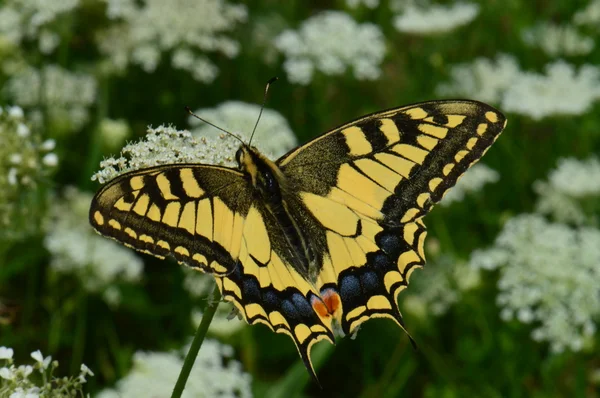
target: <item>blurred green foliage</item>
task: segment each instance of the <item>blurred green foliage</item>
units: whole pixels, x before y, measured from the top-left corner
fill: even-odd
[[[99,69],[100,55],[92,35],[108,22],[103,1],[89,1],[59,19],[62,39],[58,50],[48,55],[39,53],[31,39],[10,50],[37,68],[54,63],[69,71],[87,71],[98,78],[97,100],[90,108],[90,120],[79,132],[60,133],[47,125],[41,127],[42,136],[55,139],[60,168],[46,185],[59,194],[68,184],[93,193],[100,185],[90,180],[102,158],[117,152],[96,133],[99,122],[105,118],[126,120],[133,133],[129,140],[143,136],[148,125],[172,124],[182,130],[188,125],[184,105],[195,109],[212,107],[229,100],[260,103],[265,82],[274,75],[282,78],[271,89],[267,106],[284,115],[301,143],[340,124],[367,113],[438,97],[436,87],[450,79],[452,66],[482,57],[492,58],[499,53],[513,54],[523,70],[539,71],[556,58],[524,45],[520,32],[543,20],[569,24],[573,14],[586,6],[587,2],[531,2],[520,0],[478,2],[481,11],[474,21],[449,33],[422,36],[399,33],[391,24],[392,14],[385,0],[377,9],[347,7],[344,1],[279,2],[265,1],[242,2],[248,9],[248,21],[235,27],[230,36],[240,43],[240,53],[233,59],[218,54],[210,57],[220,72],[211,83],[199,83],[188,73],[161,62],[151,74],[132,64],[121,74],[104,74]],[[405,333],[389,320],[371,320],[362,326],[355,340],[344,338],[334,347],[316,346],[314,356],[322,388],[311,382],[289,337],[275,334],[263,326],[247,327],[223,341],[233,346],[246,371],[252,374],[255,396],[459,397],[468,396],[495,397],[598,396],[598,374],[600,358],[594,348],[552,355],[547,344],[531,340],[532,325],[501,321],[496,301],[498,272],[483,273],[481,283],[439,316],[404,314],[407,328],[419,346],[414,351]],[[110,306],[98,295],[84,291],[78,278],[53,274],[49,268],[50,256],[43,243],[44,229],[24,239],[0,241],[0,345],[14,348],[18,359],[38,349],[62,362],[61,371],[75,373],[83,362],[96,373],[86,384],[92,394],[126,376],[135,350],[162,351],[181,347],[195,331],[189,317],[193,307],[204,302],[193,298],[182,288],[184,275],[180,265],[144,256],[143,280],[137,285],[123,284],[119,306]],[[450,207],[436,207],[426,220],[430,236],[443,252],[465,261],[473,250],[491,245],[507,218],[534,210],[537,195],[532,188],[534,181],[544,179],[560,157],[585,158],[600,151],[600,115],[597,104],[583,115],[557,115],[538,120],[508,112],[508,127],[483,160],[500,174],[500,181]],[[264,60],[272,45],[257,40],[256,30],[264,24],[267,33],[277,35],[284,28],[295,29],[305,19],[325,9],[343,10],[357,21],[375,23],[384,34],[387,51],[380,78],[374,81],[357,80],[349,73],[332,77],[317,72],[308,86],[288,83],[282,66],[284,57],[278,53],[269,63]],[[568,58],[573,65],[600,65],[600,50]],[[12,77],[6,67],[0,74],[0,87]],[[3,49],[0,57],[15,57]],[[399,295],[402,311],[404,293]],[[418,270],[412,278],[422,277]],[[197,15],[199,25],[204,15]]]

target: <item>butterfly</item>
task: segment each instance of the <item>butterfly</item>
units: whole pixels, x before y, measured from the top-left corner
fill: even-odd
[[[367,115],[330,131],[289,152],[275,161],[268,159],[255,147],[242,143],[235,155],[238,167],[230,168],[206,164],[169,164],[129,172],[110,181],[97,192],[91,204],[89,219],[96,231],[135,249],[161,258],[172,256],[179,262],[213,275],[224,299],[232,302],[248,324],[266,324],[273,331],[291,336],[308,371],[315,376],[310,354],[311,346],[322,339],[334,344],[334,329],[350,334],[369,318],[389,318],[405,329],[396,299],[400,291],[407,287],[411,272],[425,264],[424,244],[426,229],[423,218],[467,169],[479,160],[494,142],[506,125],[506,119],[499,111],[483,103],[465,100],[449,100],[418,103]]]

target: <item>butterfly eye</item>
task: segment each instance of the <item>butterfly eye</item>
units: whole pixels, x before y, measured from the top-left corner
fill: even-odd
[[[240,168],[242,164],[243,151],[241,147],[237,150],[237,151],[235,155],[236,160],[239,166]]]

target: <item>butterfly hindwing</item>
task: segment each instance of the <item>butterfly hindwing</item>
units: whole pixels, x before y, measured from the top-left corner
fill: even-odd
[[[394,109],[367,116],[333,130],[282,157],[277,163],[305,203],[308,210],[327,232],[315,247],[325,247],[317,286],[321,292],[331,289],[339,294],[342,309],[341,324],[346,333],[351,332],[361,323],[372,317],[389,317],[401,324],[402,320],[396,304],[397,294],[407,285],[410,272],[425,263],[424,248],[426,229],[422,219],[467,169],[480,159],[505,126],[505,117],[488,105],[473,101],[434,101]]]

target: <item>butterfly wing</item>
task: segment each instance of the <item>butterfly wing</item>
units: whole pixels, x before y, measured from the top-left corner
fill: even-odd
[[[403,107],[369,115],[335,129],[284,155],[277,163],[302,201],[303,205],[325,232],[313,235],[312,247],[320,248],[320,266],[316,286],[319,291],[338,293],[341,304],[337,316],[345,333],[350,333],[363,322],[373,317],[388,317],[403,325],[396,301],[398,293],[407,286],[411,272],[425,263],[424,246],[426,229],[422,219],[468,168],[479,160],[505,127],[506,121],[503,115],[488,105],[473,101],[434,101]]]
[[[313,371],[308,354],[311,345],[322,339],[333,341],[331,326],[326,320],[321,320],[311,307],[311,302],[318,292],[292,267],[288,266],[280,255],[286,246],[278,222],[260,200],[255,200],[249,183],[238,170],[201,164],[179,164],[155,167],[127,173],[109,182],[94,197],[90,210],[90,223],[101,234],[117,240],[134,249],[162,258],[171,254],[179,262],[215,275],[217,284],[226,300],[232,301],[249,324],[263,323],[275,331],[292,337],[307,367]]]

